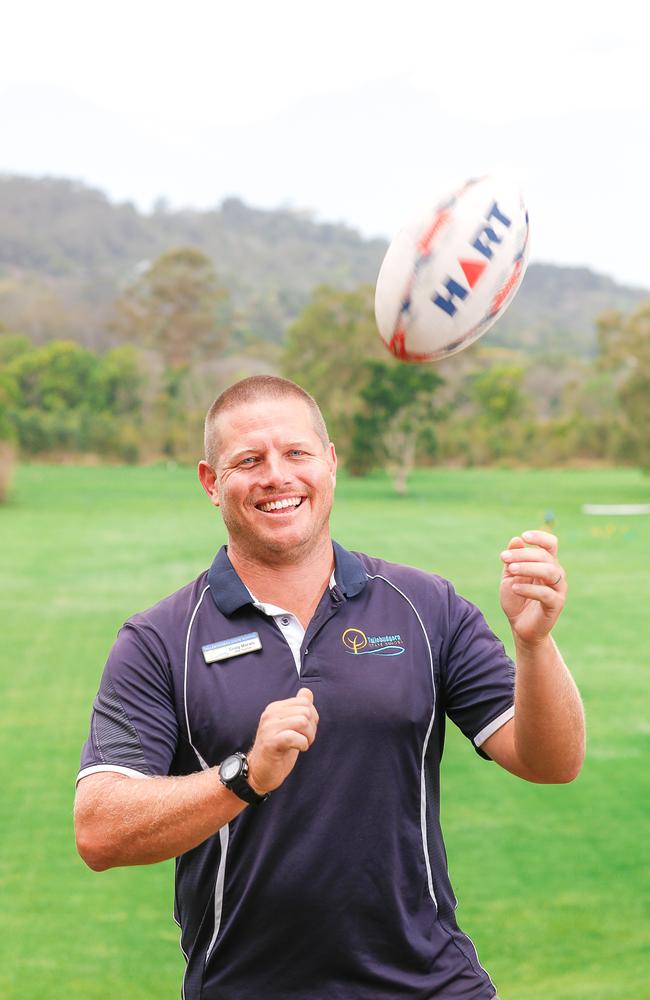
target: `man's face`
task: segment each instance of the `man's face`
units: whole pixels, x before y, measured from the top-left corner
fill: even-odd
[[[220,507],[231,545],[241,554],[260,561],[293,561],[303,557],[329,536],[329,520],[335,483],[336,458],[333,446],[324,447],[314,428],[309,407],[299,398],[288,397],[279,399],[264,399],[226,411],[218,417],[216,429],[219,443],[219,457],[212,482],[204,464],[200,471],[201,479],[214,504]]]

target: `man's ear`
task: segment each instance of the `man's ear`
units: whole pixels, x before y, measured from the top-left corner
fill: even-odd
[[[330,473],[333,485],[336,486],[336,480],[337,458],[334,445],[331,441],[329,444],[329,455]]]
[[[220,506],[219,494],[216,473],[214,469],[205,460],[201,460],[198,464],[198,477],[204,490],[208,495],[212,504],[216,506]]]

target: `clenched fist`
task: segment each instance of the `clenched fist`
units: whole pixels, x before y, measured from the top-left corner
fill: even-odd
[[[315,739],[319,716],[314,704],[312,690],[303,687],[295,697],[269,704],[262,713],[253,746],[248,755],[249,772],[248,781],[255,791],[261,794],[273,791],[281,785],[295,765],[299,753],[307,751]]]

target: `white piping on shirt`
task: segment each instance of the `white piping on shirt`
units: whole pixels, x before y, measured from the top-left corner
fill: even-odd
[[[214,949],[220,928],[223,906],[223,901],[225,882],[225,875],[226,859],[229,840],[229,825],[227,824],[219,829],[221,853],[215,884],[214,897],[214,927],[212,937],[206,953],[205,963],[207,963]]]
[[[432,713],[423,746],[421,762],[420,791],[421,829],[425,864],[427,873],[428,887],[433,902],[437,910],[437,900],[434,888],[428,849],[427,832],[426,805],[425,761],[428,744],[434,723],[436,706],[436,692],[433,665],[433,656],[428,636],[420,615],[410,599],[394,584],[385,577],[379,574],[373,576],[368,574],[368,579],[381,579],[400,594],[410,606],[416,616],[422,630],[428,650],[433,694],[433,702]]]
[[[188,667],[189,641],[193,623],[205,595],[210,588],[209,583],[202,592],[192,613],[186,635],[184,665],[183,698],[184,704],[184,711],[189,744],[194,751],[202,770],[208,770],[209,766],[194,745],[192,741],[188,710],[187,697]],[[185,982],[189,965],[187,965],[183,976],[182,985],[182,998],[185,1000]],[[182,945],[182,928],[180,946],[187,963],[188,957]]]
[[[81,779],[90,774],[103,772],[112,773],[118,773],[138,779],[145,779],[151,776],[135,769],[120,765],[106,764],[98,764],[94,765],[90,765],[80,770],[76,779],[76,785]]]
[[[187,630],[185,647],[184,674],[183,694],[185,718],[189,743],[195,753],[200,765],[203,770],[208,770],[209,766],[202,757],[192,741],[188,710],[187,697],[188,660],[190,633],[197,613],[206,593],[211,588],[208,584],[202,592],[198,601],[193,611]]]
[[[472,741],[477,748],[480,748],[484,742],[507,722],[514,717],[515,711],[514,706],[511,706],[489,723],[481,729],[479,733],[474,737]]]

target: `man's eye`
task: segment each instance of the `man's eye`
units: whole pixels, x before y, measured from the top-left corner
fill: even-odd
[[[304,451],[303,451],[299,449],[291,449],[289,453],[290,455],[295,456],[300,456],[304,454]]]
[[[256,457],[254,456],[248,456],[242,460],[240,464],[245,465],[251,465],[256,461]]]

